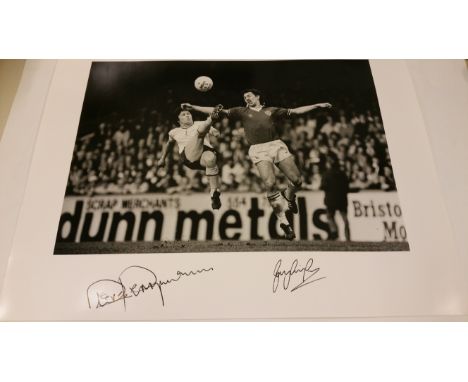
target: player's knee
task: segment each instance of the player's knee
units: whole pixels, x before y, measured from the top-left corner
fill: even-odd
[[[215,176],[219,174],[219,170],[217,165],[209,167],[206,167],[206,175],[209,176]]]
[[[272,177],[264,180],[264,184],[267,192],[274,191],[276,183],[275,179],[276,178]]]
[[[207,168],[208,167],[212,167],[216,166],[216,157],[214,153],[209,151],[203,153],[203,160]]]

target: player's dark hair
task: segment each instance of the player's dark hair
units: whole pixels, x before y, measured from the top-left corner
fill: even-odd
[[[259,90],[255,88],[250,88],[243,90],[242,95],[243,95],[250,92],[254,94],[255,96],[259,96],[260,98],[260,103],[263,104],[264,104],[264,97],[263,93]]]
[[[182,111],[187,111],[191,113],[191,111],[190,110],[186,110],[179,106],[175,108],[174,113],[175,119],[174,117],[176,124],[179,124],[179,116]]]

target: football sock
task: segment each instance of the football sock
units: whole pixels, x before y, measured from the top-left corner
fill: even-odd
[[[219,191],[219,177],[218,175],[219,171],[218,166],[215,165],[214,167],[207,167],[206,170],[206,175],[207,175],[210,188],[210,195],[213,196],[214,191]]]
[[[289,223],[286,217],[285,210],[287,209],[284,203],[284,199],[281,195],[279,191],[274,191],[272,192],[267,192],[267,198],[275,214],[280,222],[280,223],[289,225]]]
[[[290,182],[289,181],[288,186],[284,192],[285,197],[290,201],[293,200],[296,194],[296,193],[299,189],[299,187],[294,184]]]

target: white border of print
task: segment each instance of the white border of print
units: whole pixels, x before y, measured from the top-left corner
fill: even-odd
[[[434,168],[433,160],[418,103],[406,65],[403,61],[372,61],[371,65],[378,95],[410,244],[411,252],[345,253],[245,253],[129,255],[112,256],[56,256],[52,255],[68,172],[91,61],[59,61],[55,69],[40,125],[16,232],[9,255],[7,272],[2,293],[0,318],[4,320],[157,320],[180,319],[268,319],[425,316],[461,314],[462,303],[454,261],[455,248]],[[190,270],[213,267],[215,271],[196,279],[187,279],[165,289],[166,304],[163,308],[150,293],[129,303],[125,311],[119,302],[100,309],[90,309],[86,300],[86,288],[91,282],[104,278],[114,278],[129,265],[140,265],[151,269],[162,279],[170,278],[178,270]],[[294,292],[272,294],[273,268],[279,258],[289,265],[296,257],[303,266],[309,257],[313,258],[325,279]]]

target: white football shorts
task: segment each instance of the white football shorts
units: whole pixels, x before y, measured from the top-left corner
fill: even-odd
[[[274,141],[252,145],[249,149],[248,155],[254,164],[263,161],[268,161],[276,164],[289,157],[292,156],[288,148],[285,143],[280,140],[276,140]]]

